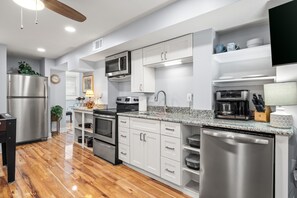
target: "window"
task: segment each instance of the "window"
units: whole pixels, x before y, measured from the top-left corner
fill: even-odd
[[[79,95],[79,73],[71,72],[66,72],[66,100],[75,100]]]

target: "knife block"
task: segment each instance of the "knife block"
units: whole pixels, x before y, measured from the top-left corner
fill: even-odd
[[[270,118],[271,108],[269,106],[265,106],[265,112],[259,112],[255,111],[254,115],[254,119],[255,121],[264,122],[270,122]]]

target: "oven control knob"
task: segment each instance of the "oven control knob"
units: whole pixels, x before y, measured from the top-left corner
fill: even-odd
[[[126,98],[125,101],[125,102],[129,102],[130,100],[130,98]]]

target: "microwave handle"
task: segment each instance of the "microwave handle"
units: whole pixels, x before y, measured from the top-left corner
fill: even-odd
[[[122,57],[118,58],[118,71],[121,71],[121,58]]]

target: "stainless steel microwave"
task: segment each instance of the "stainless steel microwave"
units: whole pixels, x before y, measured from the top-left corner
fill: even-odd
[[[131,52],[129,51],[125,51],[127,52],[124,52],[107,57],[106,56],[105,63],[105,75],[108,77],[123,76],[130,75],[131,73]]]

